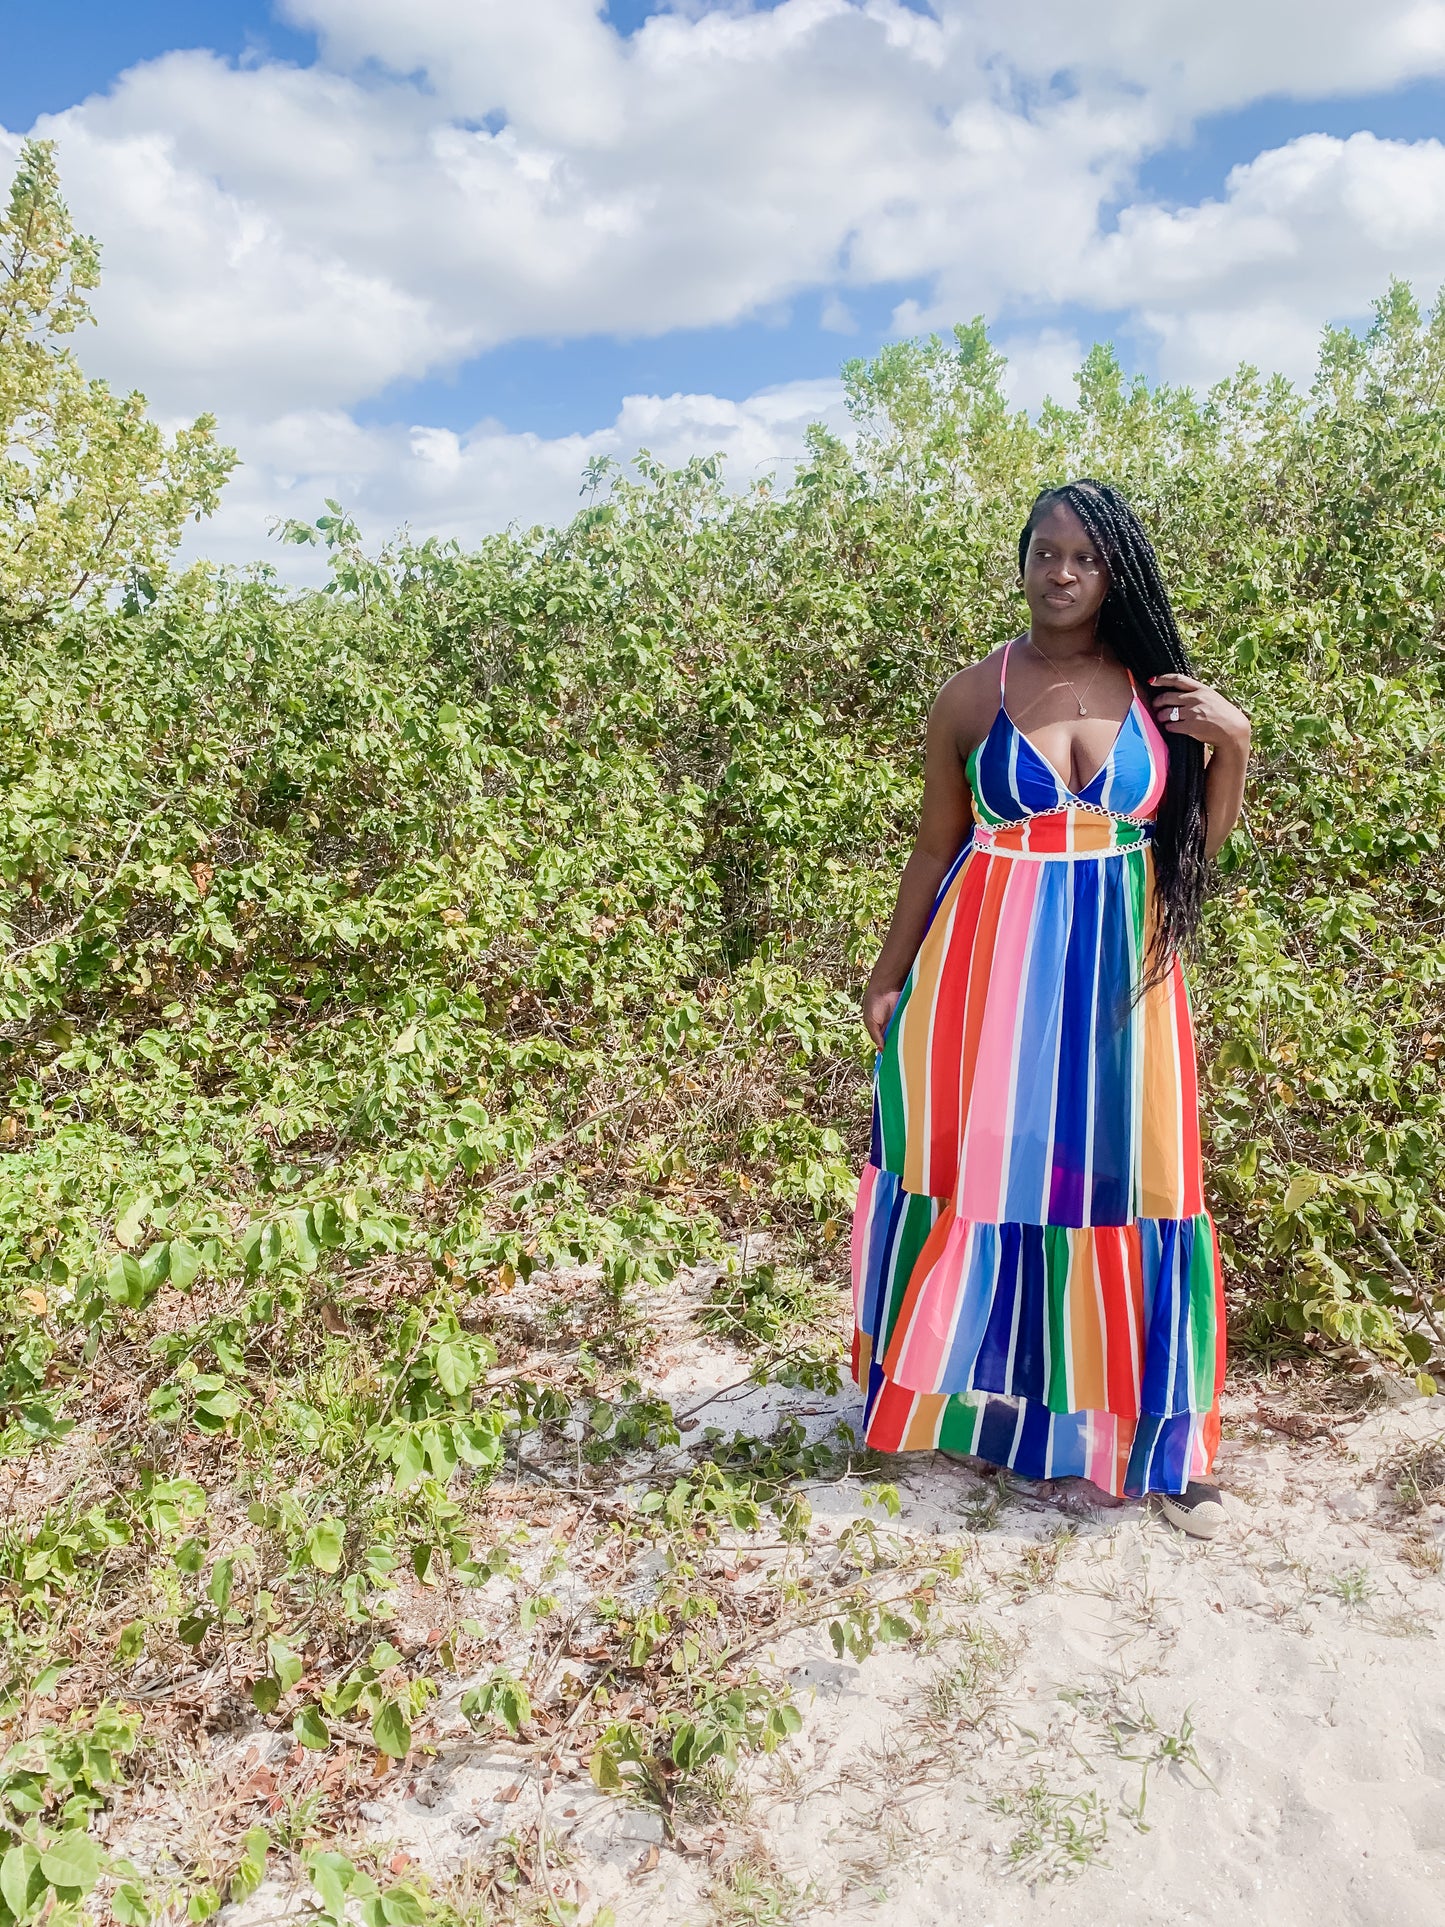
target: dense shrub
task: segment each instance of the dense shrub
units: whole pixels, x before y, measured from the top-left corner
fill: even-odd
[[[818,432],[789,487],[729,496],[715,463],[590,474],[591,500],[568,528],[362,554],[343,515],[322,518],[335,575],[328,594],[288,593],[268,570],[184,574],[148,605],[88,609],[30,634],[3,664],[3,906],[5,1396],[37,1424],[48,1355],[70,1318],[135,1320],[167,1271],[256,1263],[255,1236],[329,1199],[359,1245],[407,1249],[483,1292],[533,1262],[603,1257],[619,1281],[697,1250],[742,1216],[817,1226],[816,1257],[835,1253],[865,1135],[869,1054],[855,1007],[915,819],[924,710],[946,674],[1020,627],[1011,545],[1036,487],[1081,470],[1117,480],[1154,529],[1199,668],[1252,713],[1257,751],[1245,825],[1227,848],[1195,973],[1212,1181],[1242,1326],[1323,1333],[1423,1370],[1440,1354],[1445,1143],[1440,1091],[1445,559],[1445,316],[1427,322],[1397,286],[1366,337],[1330,331],[1308,395],[1244,369],[1204,398],[1127,379],[1103,348],[1081,370],[1077,407],[1011,412],[983,329],[897,346],[845,372],[860,437],[850,445]]]

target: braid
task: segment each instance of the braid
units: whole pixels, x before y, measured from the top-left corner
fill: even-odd
[[[1073,511],[1109,566],[1110,585],[1098,617],[1096,636],[1140,682],[1165,673],[1193,674],[1160,572],[1156,554],[1136,514],[1113,486],[1085,478],[1040,493],[1019,540],[1019,565],[1022,573],[1032,530],[1041,513],[1059,501]],[[1159,913],[1150,947],[1146,983],[1164,977],[1174,956],[1188,949],[1197,931],[1207,886],[1204,746],[1189,737],[1168,735],[1168,776],[1156,819],[1153,849]]]

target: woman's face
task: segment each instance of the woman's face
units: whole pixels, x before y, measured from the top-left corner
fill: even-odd
[[[1073,510],[1062,501],[1051,504],[1034,525],[1024,559],[1023,588],[1035,628],[1048,630],[1070,630],[1093,624],[1107,592],[1110,580],[1107,565]]]

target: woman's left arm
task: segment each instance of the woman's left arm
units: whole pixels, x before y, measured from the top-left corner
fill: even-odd
[[[1155,720],[1162,732],[1193,737],[1212,749],[1206,765],[1206,856],[1212,859],[1224,844],[1241,815],[1252,728],[1245,714],[1213,688],[1185,675],[1167,674],[1152,678],[1150,684]]]

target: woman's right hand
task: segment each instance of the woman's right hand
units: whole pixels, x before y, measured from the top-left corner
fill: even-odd
[[[890,989],[878,988],[871,985],[865,989],[862,1001],[862,1021],[877,1050],[882,1050],[886,1030],[901,995],[901,990],[897,988]]]

